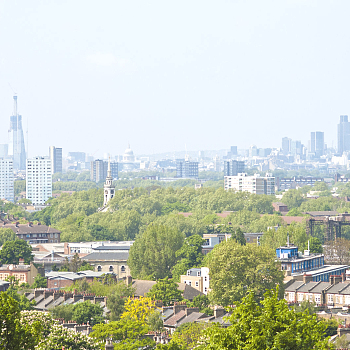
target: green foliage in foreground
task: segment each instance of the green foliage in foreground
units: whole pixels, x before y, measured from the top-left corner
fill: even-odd
[[[173,305],[174,303],[182,300],[182,293],[178,288],[178,284],[171,279],[165,278],[157,281],[157,282],[150,290],[147,294],[147,296],[151,298],[153,300],[161,300],[163,301],[163,305],[167,306],[169,305]]]
[[[19,259],[24,259],[24,264],[29,264],[33,260],[32,249],[30,245],[26,241],[22,240],[17,240],[13,241],[6,241],[3,245],[0,251],[0,261],[4,264],[14,264],[19,265]]]
[[[175,254],[182,246],[184,239],[184,234],[179,232],[177,229],[159,225],[149,225],[141,237],[137,239],[131,247],[128,262],[133,277],[146,278],[153,278],[155,279],[164,278],[171,275],[171,269],[175,264],[177,259]]]
[[[254,292],[254,296],[260,301],[263,297],[265,291],[273,288],[277,285],[280,285],[280,296],[283,297],[283,273],[280,269],[280,265],[276,261],[275,251],[268,247],[250,244],[243,246],[233,240],[229,240],[216,245],[214,248],[206,257],[207,266],[210,270],[210,278],[211,290],[209,297],[212,303],[224,306],[233,305],[241,300],[247,293],[249,289]]]
[[[231,349],[252,350],[270,350],[293,349],[305,350],[316,349],[334,349],[325,338],[325,325],[317,320],[316,315],[309,315],[308,312],[296,312],[288,308],[287,302],[284,299],[278,300],[278,290],[272,291],[265,292],[265,298],[258,304],[255,293],[250,293],[242,299],[242,302],[237,305],[229,319],[232,325],[227,328],[221,328],[218,324],[208,328],[206,332],[205,349],[212,350],[227,350]]]
[[[91,325],[95,325],[95,324],[103,322],[103,310],[100,305],[91,303],[90,301],[84,301],[86,302],[79,303],[72,305],[61,305],[54,308],[50,310],[54,318],[57,319],[61,318],[66,321],[74,321],[80,324],[86,324],[87,322]]]

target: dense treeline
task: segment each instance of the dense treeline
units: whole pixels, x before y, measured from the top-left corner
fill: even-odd
[[[94,189],[67,194],[63,194],[58,198],[50,200],[51,206],[32,215],[31,219],[50,225],[62,231],[62,241],[112,240],[127,240],[134,239],[139,234],[143,232],[150,223],[168,226],[176,228],[187,236],[197,233],[201,235],[214,229],[216,224],[232,225],[232,227],[242,227],[244,231],[264,231],[266,227],[281,224],[280,216],[261,216],[260,214],[273,214],[272,202],[274,197],[253,195],[246,193],[225,192],[223,189],[205,188],[198,190],[189,187],[177,188],[179,189],[151,187],[116,191],[116,195],[110,203],[110,212],[97,212],[102,207],[103,193],[101,189]],[[215,214],[225,211],[235,212],[222,219]],[[191,216],[186,218],[182,215],[178,215],[179,212],[192,212]]]

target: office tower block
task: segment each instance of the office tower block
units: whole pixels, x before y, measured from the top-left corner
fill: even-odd
[[[0,144],[0,158],[7,158],[8,156],[8,144]]]
[[[323,155],[324,155],[324,132],[317,131],[315,132],[311,132],[310,148],[310,152],[316,156],[317,158]]]
[[[237,156],[237,146],[231,146],[230,148],[230,152],[232,156]]]
[[[14,182],[13,165],[13,161],[9,159],[0,159],[0,199],[3,200],[7,200],[13,202],[14,202]]]
[[[52,196],[52,167],[51,160],[47,157],[36,157],[27,160],[26,164],[26,198],[30,200],[35,205],[44,205],[47,200]]]
[[[108,162],[106,161],[101,160],[97,159],[98,160],[91,161],[90,177],[91,181],[93,181],[97,183],[101,181],[106,179],[108,170]],[[113,180],[117,180],[118,178],[118,163],[116,162],[110,162],[111,175]]]
[[[198,162],[193,162],[188,160],[182,159],[177,159],[176,162],[176,177],[181,178],[198,178]]]
[[[282,139],[282,152],[284,155],[288,155],[290,153],[291,149],[291,141],[293,140],[289,139],[291,138],[285,137],[283,138]]]
[[[303,148],[300,140],[293,140],[292,139],[291,144],[290,152],[293,156],[302,155],[302,152]]]
[[[338,125],[338,154],[342,155],[344,151],[350,151],[350,123],[348,120],[348,116],[346,115],[341,115],[340,118],[340,122]]]
[[[244,161],[230,160],[224,162],[224,176],[235,176],[239,174],[237,173],[244,173],[245,168],[245,164]]]
[[[71,159],[74,163],[75,161],[78,162],[85,162],[86,156],[85,152],[69,152],[68,154],[68,158],[72,158]]]
[[[57,148],[53,146],[50,146],[49,149],[49,157],[51,161],[52,167],[52,174],[57,173],[62,173],[62,148]]]
[[[9,141],[9,145],[8,154],[13,160],[13,168],[16,170],[25,170],[26,166],[26,154],[22,124],[22,116],[18,114],[17,107],[17,96],[14,96],[14,113],[10,118]]]

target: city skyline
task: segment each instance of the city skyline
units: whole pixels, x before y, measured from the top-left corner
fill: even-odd
[[[29,157],[46,154],[46,148],[54,143],[66,150],[81,150],[99,158],[104,151],[121,155],[129,141],[136,154],[153,154],[165,149],[170,152],[185,149],[224,149],[235,143],[240,148],[247,148],[253,143],[260,147],[278,147],[284,135],[307,144],[311,130],[325,131],[325,141],[329,147],[337,145],[337,125],[339,116],[350,113],[348,80],[350,74],[346,41],[350,30],[346,15],[350,9],[350,4],[344,0],[331,5],[326,1],[303,1],[231,3],[218,1],[213,7],[210,1],[177,2],[176,5],[159,1],[130,3],[105,1],[103,6],[97,6],[91,1],[69,3],[48,1],[44,3],[35,0],[29,4],[23,0],[16,3],[9,2],[0,4],[0,43],[3,51],[0,57],[0,116],[5,122],[11,112],[11,97],[15,91],[21,98],[20,113],[24,118],[24,126],[29,121]],[[0,130],[0,144],[7,139],[6,130]],[[5,35],[11,27],[11,35]]]

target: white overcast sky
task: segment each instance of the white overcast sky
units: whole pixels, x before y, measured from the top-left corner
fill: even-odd
[[[129,143],[136,154],[168,152],[187,149],[192,150],[222,149],[234,145],[244,149],[255,143],[259,147],[280,147],[282,136],[300,139],[306,146],[311,131],[324,131],[327,144],[336,146],[336,129],[340,114],[350,114],[350,19],[350,1],[297,0],[187,1],[77,0],[0,0],[0,143],[6,143],[8,138],[9,118],[13,110],[11,85],[18,95],[19,112],[29,124],[29,155],[47,155],[50,144],[63,148],[63,152],[84,151],[97,157],[105,153],[122,154]]]

